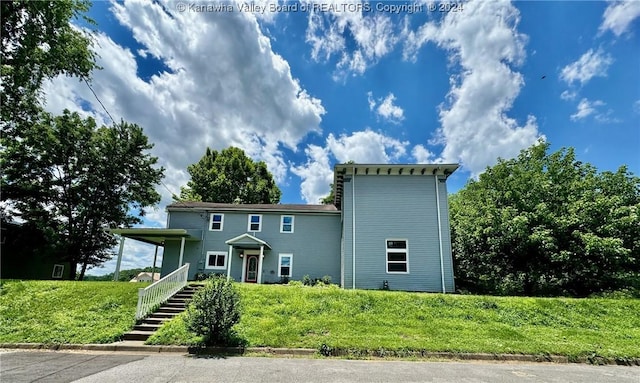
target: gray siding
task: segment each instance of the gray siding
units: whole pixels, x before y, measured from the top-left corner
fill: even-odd
[[[248,232],[272,246],[271,250],[266,249],[262,271],[262,283],[278,282],[278,259],[280,253],[293,254],[292,271],[292,280],[300,280],[305,275],[315,278],[320,278],[328,274],[336,284],[340,281],[340,213],[328,214],[281,212],[257,212],[252,213],[242,212],[169,211],[169,228],[202,229],[203,241],[187,242],[185,248],[184,261],[191,264],[189,276],[192,280],[198,272],[226,274],[226,270],[205,269],[206,255],[207,251],[216,251],[229,252],[229,246],[224,242],[247,232],[248,214],[262,214],[262,232]],[[180,242],[165,245],[162,272],[163,276],[177,267]],[[240,281],[242,276],[243,259],[239,257],[240,250],[235,249],[231,258],[231,275],[234,280]],[[209,213],[224,213],[223,231],[209,231]],[[280,233],[280,215],[291,215],[295,216],[294,233]]]
[[[343,231],[345,271],[344,288],[352,288],[352,248],[351,237],[352,207],[352,187],[355,187],[355,206],[356,288],[369,289],[381,289],[384,280],[388,281],[390,289],[416,291],[442,291],[436,197],[434,176],[392,176],[356,175],[354,185],[350,182],[345,182],[343,203],[344,225]],[[439,183],[445,283],[446,290],[450,292],[454,289],[452,269],[446,187],[445,183]],[[407,239],[408,245],[409,274],[392,274],[386,272],[386,239]]]

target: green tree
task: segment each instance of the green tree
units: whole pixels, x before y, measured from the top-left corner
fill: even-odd
[[[39,228],[47,239],[48,252],[63,260],[70,262],[74,274],[77,266],[81,266],[79,279],[83,278],[87,267],[99,265],[111,257],[109,250],[114,244],[114,238],[105,230],[109,227],[128,226],[141,222],[145,207],[156,204],[161,198],[154,188],[161,180],[164,170],[154,168],[158,159],[146,153],[152,146],[139,126],[122,122],[111,127],[98,127],[92,118],[83,119],[77,114],[65,110],[62,116],[55,117],[43,112],[29,128],[22,130],[22,140],[7,141],[5,149],[0,157],[0,166],[3,170],[2,179],[2,200],[14,209],[12,213],[28,224]]]
[[[334,186],[333,182],[331,185],[330,183],[330,192],[327,196],[320,199],[320,203],[326,205],[335,203],[334,202],[335,196]],[[355,164],[355,161],[351,160],[348,161],[344,163],[346,164]]]
[[[2,106],[0,114],[2,123],[3,135],[16,134],[15,130],[19,130],[22,124],[27,123],[38,114],[40,103],[39,94],[43,80],[63,74],[87,79],[92,70],[96,68],[95,53],[91,50],[92,40],[85,32],[71,26],[70,20],[82,18],[92,25],[93,21],[82,15],[91,7],[90,1],[80,0],[37,1],[10,1],[0,1],[1,33],[2,45],[0,55],[2,89],[0,93]]]
[[[186,200],[226,203],[267,204],[275,204],[280,202],[281,192],[264,162],[255,162],[245,155],[244,151],[235,147],[229,147],[220,152],[207,148],[205,155],[197,162],[187,167],[191,178],[186,187],[181,187],[180,200]]]
[[[329,205],[334,203],[334,197],[335,199],[334,190],[334,185],[332,184],[329,186],[331,187],[329,195],[325,196],[325,197],[320,199],[320,203],[324,205]]]
[[[509,160],[499,159],[498,163],[481,174],[478,180],[470,180],[465,187],[450,198],[452,239],[456,276],[459,287],[478,293],[529,295],[547,295],[566,294],[579,296],[628,286],[628,281],[640,277],[640,178],[634,176],[623,166],[615,172],[598,173],[593,166],[576,160],[573,149],[563,149],[548,155],[549,143],[540,143],[522,151],[517,158]]]

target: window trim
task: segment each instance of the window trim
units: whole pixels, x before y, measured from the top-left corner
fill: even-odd
[[[207,270],[227,270],[228,254],[226,251],[207,251],[205,259],[205,263],[204,268]],[[224,255],[224,259],[223,266],[211,266],[209,265],[209,261],[211,256],[221,256],[219,255]]]
[[[261,232],[263,220],[263,215],[261,214],[249,214],[248,217],[247,232]],[[260,218],[259,219],[258,226],[259,224],[258,230],[251,230],[251,225],[252,223],[250,218],[254,216],[258,216]]]
[[[293,266],[293,254],[291,253],[280,253],[278,259],[278,277],[280,278],[284,277],[289,278],[291,278],[292,274]],[[287,276],[283,276],[282,273],[282,259],[286,257],[290,257],[289,270],[289,275]]]
[[[62,279],[64,275],[64,265],[62,264],[54,264],[53,267],[52,274],[52,278],[57,279]]]
[[[409,248],[408,239],[404,238],[385,238],[385,270],[387,274],[409,274]],[[405,253],[405,261],[389,261],[389,253]],[[398,264],[402,263],[406,264],[406,271],[389,271],[389,264],[391,263]],[[388,241],[400,241],[405,242],[405,248],[401,249],[393,248],[388,248]]]
[[[223,231],[224,223],[224,214],[222,213],[217,213],[213,212],[215,213],[210,213],[209,231]],[[216,214],[217,215],[221,216],[220,227],[220,229],[213,229],[212,224],[213,226],[213,218]]]
[[[295,220],[295,216],[293,215],[281,215],[280,218],[280,233],[283,233],[290,234],[294,233]],[[284,224],[285,226],[284,219],[286,217],[290,217],[291,219],[291,224],[290,222],[291,227],[291,231],[284,231]]]

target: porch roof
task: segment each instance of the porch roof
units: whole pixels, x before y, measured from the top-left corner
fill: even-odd
[[[259,248],[261,245],[268,249],[271,249],[271,246],[265,241],[247,233],[245,233],[233,238],[226,241],[225,243],[229,245],[235,246],[241,248]]]
[[[194,230],[178,229],[152,228],[129,228],[123,229],[117,228],[115,229],[109,229],[109,232],[120,235],[124,237],[159,246],[164,246],[165,240],[178,240],[182,238],[186,240],[200,240],[201,238],[194,233]]]

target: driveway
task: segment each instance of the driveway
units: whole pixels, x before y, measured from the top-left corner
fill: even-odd
[[[580,364],[453,362],[394,361],[361,361],[330,359],[292,359],[261,357],[199,357],[171,354],[142,354],[35,351],[0,352],[0,381],[16,383],[31,382],[81,382],[85,383],[158,382],[317,382],[493,382],[563,382],[640,383],[640,367],[578,365]]]

